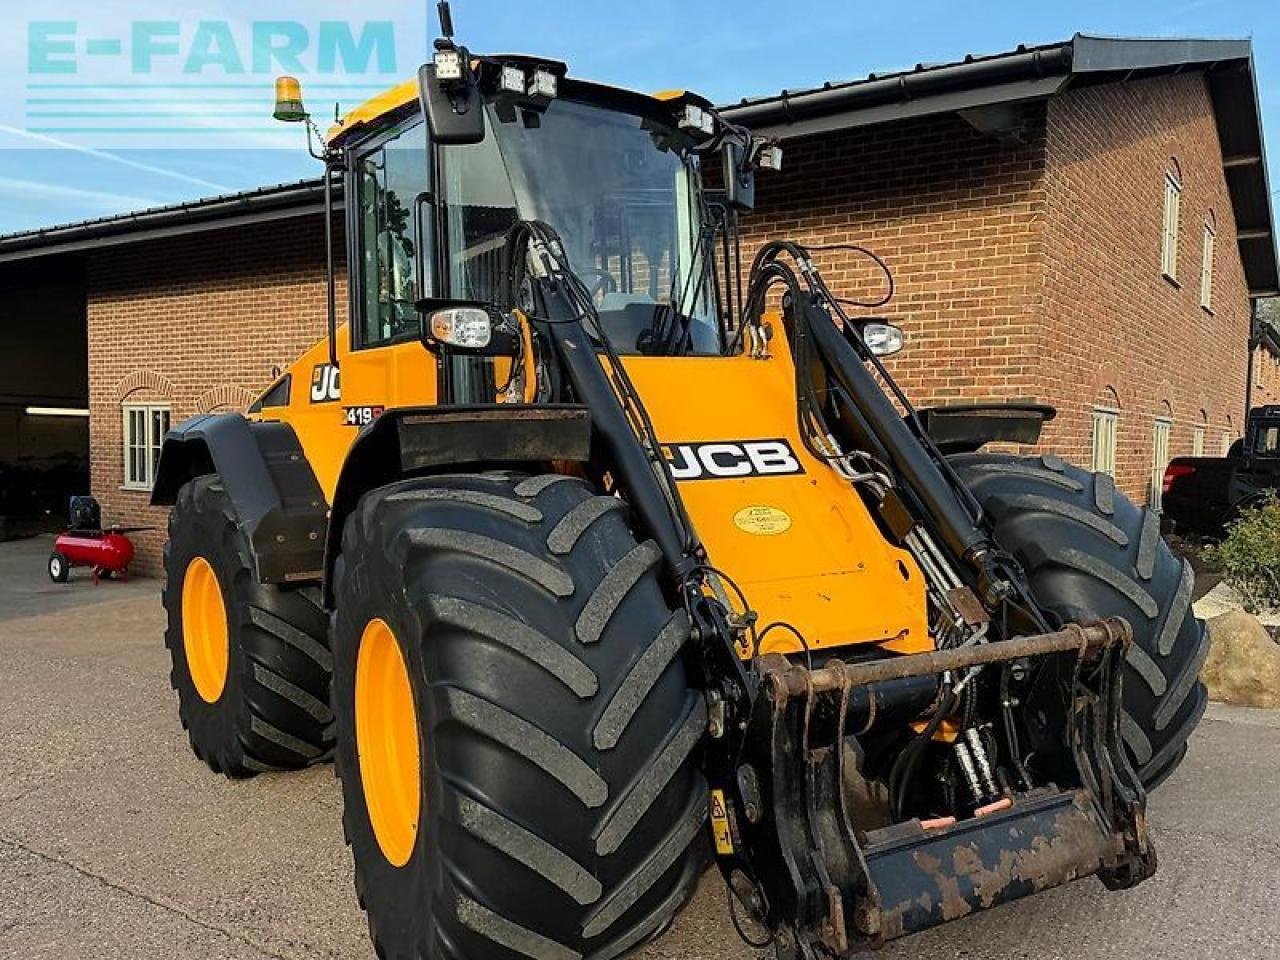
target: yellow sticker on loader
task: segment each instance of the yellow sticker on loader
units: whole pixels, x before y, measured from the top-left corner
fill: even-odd
[[[734,850],[727,810],[724,791],[719,789],[711,790],[710,801],[710,817],[716,850],[719,855],[732,855]]]
[[[792,527],[792,519],[785,511],[771,506],[749,506],[738,511],[733,518],[735,525],[745,533],[760,536],[771,536],[784,533]]]

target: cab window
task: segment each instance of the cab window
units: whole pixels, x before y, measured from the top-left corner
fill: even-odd
[[[425,126],[418,117],[393,129],[378,144],[358,158],[355,171],[360,259],[358,275],[361,316],[356,328],[356,347],[370,347],[419,336],[419,321],[415,301],[431,293],[431,244],[430,168]]]

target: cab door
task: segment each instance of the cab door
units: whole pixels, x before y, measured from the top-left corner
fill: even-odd
[[[438,376],[436,357],[425,345],[416,303],[435,292],[432,165],[426,125],[418,114],[396,122],[355,149],[348,169],[346,194],[349,266],[350,350],[342,362],[340,374],[343,418],[353,440],[358,429],[377,418],[386,408],[431,405],[437,402]]]

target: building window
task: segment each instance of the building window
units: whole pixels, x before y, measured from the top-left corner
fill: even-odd
[[[138,405],[130,404],[123,406],[124,486],[129,489],[149,491],[152,487],[164,437],[169,430],[171,415],[169,405]]]
[[[1104,408],[1096,408],[1093,413],[1092,469],[1096,472],[1100,472],[1115,476],[1116,443],[1118,417],[1118,411]]]
[[[1204,228],[1200,292],[1200,303],[1203,309],[1211,312],[1212,306],[1212,294],[1214,259],[1216,236],[1212,213]]]
[[[1163,217],[1162,250],[1162,274],[1176,283],[1177,275],[1177,264],[1180,206],[1182,187],[1180,176],[1175,165],[1166,172]]]
[[[1200,457],[1204,456],[1205,428],[1202,426],[1197,426],[1193,428],[1192,444],[1192,457]]]
[[[1220,438],[1220,456],[1225,457],[1229,455],[1232,444],[1232,437],[1230,431],[1223,431]]]
[[[1171,421],[1164,419],[1156,419],[1153,428],[1153,438],[1151,480],[1149,503],[1152,510],[1160,511],[1164,475],[1169,459],[1168,453]]]

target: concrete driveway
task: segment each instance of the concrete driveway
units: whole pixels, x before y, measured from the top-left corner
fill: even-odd
[[[169,687],[156,582],[141,581],[123,588],[113,583],[50,597],[56,613],[15,617],[9,594],[0,595],[0,840],[0,958],[122,960],[372,958],[352,888],[350,859],[341,839],[339,790],[329,767],[235,783],[211,775],[189,752]],[[1092,879],[925,934],[885,950],[887,960],[1061,960],[1174,957],[1183,960],[1273,960],[1280,955],[1280,845],[1275,824],[1280,785],[1280,715],[1214,708],[1200,730],[1187,764],[1151,801],[1150,816],[1162,863],[1158,876],[1134,891],[1109,895]],[[726,918],[724,887],[713,874],[670,932],[638,955],[646,960],[743,960],[765,955],[741,945]]]

